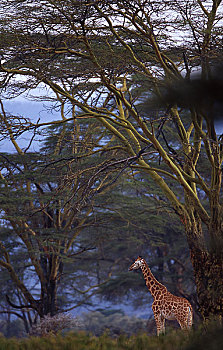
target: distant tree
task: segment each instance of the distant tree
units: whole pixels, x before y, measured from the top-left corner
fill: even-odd
[[[87,331],[92,333],[97,336],[99,336],[106,332],[108,334],[113,337],[115,336],[119,336],[123,334],[130,336],[137,333],[145,333],[147,329],[146,324],[147,321],[133,316],[129,316],[125,315],[122,311],[114,310],[99,310],[101,309],[88,313],[83,314],[81,318],[80,329],[82,328]]]
[[[97,137],[94,122],[84,126],[80,138],[72,127],[67,130],[61,126],[62,130],[48,129],[48,140],[49,144],[45,143],[40,152],[32,153],[24,152],[19,145],[12,134],[11,139],[18,153],[6,154],[1,154],[1,236],[0,249],[1,253],[0,264],[1,268],[7,271],[14,285],[14,293],[8,293],[7,282],[4,289],[7,296],[7,300],[16,315],[16,310],[33,310],[41,317],[48,314],[52,316],[68,304],[73,303],[69,298],[59,301],[57,297],[60,280],[64,272],[64,263],[72,262],[74,257],[86,251],[95,249],[95,241],[85,242],[81,246],[77,238],[84,227],[95,224],[94,221],[87,222],[88,217],[93,213],[92,200],[94,193],[100,189],[99,177],[105,187],[109,177],[109,172],[97,175],[98,170],[107,160],[92,158],[91,162],[86,163],[86,159],[81,157],[89,153],[95,145]],[[88,285],[89,291],[93,291],[98,285],[92,285],[90,278],[86,278],[82,285]],[[77,304],[84,301],[86,295],[83,295]]]

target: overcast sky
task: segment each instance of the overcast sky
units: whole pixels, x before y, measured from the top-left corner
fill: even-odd
[[[41,122],[48,122],[61,119],[60,112],[52,111],[48,110],[46,102],[39,101],[31,101],[21,97],[15,99],[6,101],[4,103],[5,111],[13,115],[22,116],[29,118],[33,122],[37,122],[40,117]],[[32,133],[25,132],[17,141],[21,148],[26,148],[29,144],[30,140],[32,136]],[[0,141],[0,152],[12,152],[16,150],[9,140]],[[30,151],[37,151],[39,147],[39,140],[38,142],[39,137],[37,136],[30,149]],[[50,103],[47,105],[50,106]]]

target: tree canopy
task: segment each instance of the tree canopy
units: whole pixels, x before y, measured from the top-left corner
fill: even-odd
[[[222,261],[222,201],[221,194],[222,166],[222,137],[215,128],[215,120],[222,105],[220,94],[210,92],[213,86],[222,91],[222,81],[218,66],[222,59],[222,1],[152,1],[132,0],[108,1],[39,0],[35,2],[13,0],[2,2],[7,15],[1,19],[2,41],[1,45],[2,59],[1,65],[2,99],[11,98],[25,91],[29,94],[39,85],[46,86],[49,92],[40,98],[50,100],[61,107],[61,120],[53,121],[52,125],[64,125],[71,120],[89,120],[99,128],[100,134],[87,154],[93,157],[97,154],[106,154],[107,160],[98,170],[100,174],[116,170],[116,176],[107,180],[102,176],[93,192],[98,192],[115,183],[116,177],[130,170],[135,174],[144,172],[163,193],[164,199],[179,217],[184,226],[194,272],[200,309],[202,316],[221,315],[223,308]],[[44,121],[33,122],[28,119],[21,123],[17,116],[6,117],[2,103],[1,123],[4,131],[12,141],[18,153],[24,153],[18,146],[14,137],[26,130],[37,130],[46,125]],[[208,176],[203,167],[203,161],[208,167]],[[193,91],[197,92],[204,85],[200,93],[193,97]],[[87,152],[78,154],[78,158],[85,156]]]

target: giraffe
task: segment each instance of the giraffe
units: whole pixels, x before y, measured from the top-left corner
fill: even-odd
[[[141,268],[146,284],[154,300],[152,306],[154,316],[156,323],[157,333],[158,337],[161,333],[165,333],[165,319],[172,320],[177,320],[181,328],[186,330],[191,328],[192,324],[192,307],[187,299],[180,297],[174,295],[169,292],[165,286],[158,282],[152,273],[146,262],[142,257],[138,257],[132,265],[130,266],[129,271],[134,270]]]

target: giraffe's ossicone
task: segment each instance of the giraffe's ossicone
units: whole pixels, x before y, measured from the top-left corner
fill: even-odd
[[[190,329],[192,325],[193,315],[192,307],[188,300],[182,297],[176,296],[169,292],[165,286],[158,282],[152,273],[146,262],[143,258],[139,257],[135,261],[130,267],[129,270],[135,270],[141,268],[143,273],[146,284],[151,294],[154,299],[152,306],[153,311],[157,329],[157,335],[165,332],[165,319],[172,320],[177,320],[182,330],[183,329]]]

